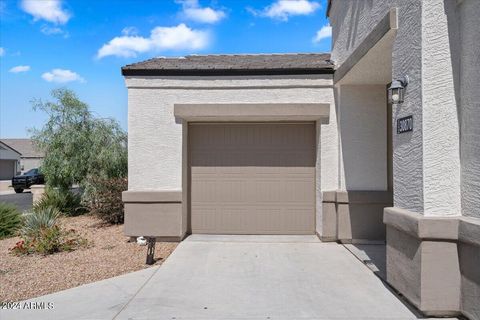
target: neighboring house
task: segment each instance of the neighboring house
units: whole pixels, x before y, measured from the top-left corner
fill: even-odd
[[[1,139],[0,137],[0,141],[14,149],[18,151],[21,155],[20,159],[19,172],[23,173],[31,169],[40,167],[42,161],[44,157],[44,153],[36,147],[31,139]]]
[[[387,281],[420,310],[429,315],[447,316],[461,314],[480,320],[480,182],[480,62],[480,1],[476,0],[395,0],[348,1],[334,0],[329,2],[329,16],[333,34],[332,54],[228,55],[191,56],[183,58],[158,58],[122,67],[129,96],[129,190],[124,193],[126,234],[132,236],[154,236],[166,239],[181,239],[189,233],[236,234],[316,234],[324,241],[387,244]],[[387,99],[389,85],[398,89]],[[400,82],[406,75],[409,83]]]
[[[6,180],[10,181],[12,177],[20,172],[20,165],[21,153],[4,143],[0,139],[0,180]],[[10,182],[7,183],[10,184]]]

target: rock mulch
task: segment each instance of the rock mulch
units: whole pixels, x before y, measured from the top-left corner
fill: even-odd
[[[150,267],[145,264],[147,246],[140,246],[133,242],[128,242],[129,238],[123,234],[123,225],[106,225],[93,216],[84,216],[63,218],[61,224],[68,229],[73,229],[80,235],[88,240],[90,244],[88,248],[79,249],[71,252],[64,252],[46,256],[37,255],[19,256],[12,255],[9,251],[20,239],[17,237],[0,240],[0,302],[23,300],[59,291]],[[178,243],[172,242],[156,242],[155,265],[161,264],[173,251]]]

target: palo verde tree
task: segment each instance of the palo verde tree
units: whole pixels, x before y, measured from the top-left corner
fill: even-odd
[[[61,88],[53,90],[51,94],[55,101],[44,102],[40,100],[33,100],[33,109],[45,112],[48,116],[48,120],[41,129],[32,129],[32,138],[38,147],[46,153],[42,165],[42,171],[46,178],[48,187],[56,187],[65,190],[74,184],[84,185],[91,176],[107,178],[113,178],[126,177],[127,171],[127,135],[115,120],[95,118],[89,110],[88,105],[78,99],[73,91]]]

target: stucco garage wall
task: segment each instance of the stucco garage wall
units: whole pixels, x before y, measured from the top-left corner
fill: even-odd
[[[458,7],[458,13],[459,17],[453,21],[459,22],[460,36],[456,38],[460,39],[460,73],[459,77],[460,93],[461,115],[461,150],[462,172],[462,214],[468,216],[480,218],[480,111],[480,35],[479,28],[480,6],[480,1],[476,0],[463,0]]]
[[[318,137],[317,170],[317,215],[321,215],[322,190],[336,190],[338,186],[338,147],[335,109],[331,75],[307,76],[232,77],[203,79],[194,77],[160,78],[127,78],[129,110],[129,190],[138,191],[146,190],[169,191],[182,189],[182,121],[174,118],[174,105],[192,103],[199,104],[217,103],[221,104],[250,103],[330,103],[330,119],[317,124],[319,133]],[[317,224],[321,224],[321,219],[317,218]]]
[[[459,34],[454,37],[458,42],[458,50],[454,51],[458,54],[457,94],[459,92],[460,111],[461,119],[460,123],[461,177],[461,196],[462,214],[469,217],[462,219],[460,224],[459,243],[458,247],[462,280],[462,287],[461,306],[463,313],[472,319],[480,319],[480,229],[480,178],[480,92],[479,88],[480,78],[480,37],[478,17],[480,16],[480,1],[474,0],[464,0],[459,3],[454,15],[450,15],[451,26],[457,24]],[[465,237],[465,231],[469,230],[473,237]]]
[[[22,169],[22,172],[25,172],[31,169],[40,167],[42,162],[42,158],[22,158],[20,161],[20,165]]]
[[[0,146],[0,180],[8,180],[12,178],[19,170],[18,165],[18,161],[20,161],[20,155],[12,150],[2,146]]]
[[[339,122],[341,146],[341,190],[387,190],[387,128],[386,124],[387,110],[385,87],[376,85],[363,86],[357,85],[348,86],[343,84],[339,93]]]
[[[421,35],[421,1],[415,0],[374,0],[372,1],[333,1],[330,13],[330,20],[332,27],[333,38],[332,59],[337,65],[341,65],[371,31],[374,26],[387,14],[392,7],[398,7],[399,28],[393,43],[392,62],[392,77],[399,77],[407,74],[410,78],[410,84],[405,96],[405,103],[393,109],[393,120],[409,115],[414,115],[415,127],[412,133],[393,136],[394,151],[393,155],[394,169],[394,205],[417,212],[423,213],[424,206],[423,183],[423,158],[422,107],[422,91],[421,72],[422,68]]]

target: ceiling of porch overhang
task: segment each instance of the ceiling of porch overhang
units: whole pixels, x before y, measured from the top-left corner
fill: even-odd
[[[393,41],[395,36],[395,32],[388,32],[347,72],[338,82],[338,84],[367,85],[372,84],[387,84],[391,82],[392,78],[392,51]]]

